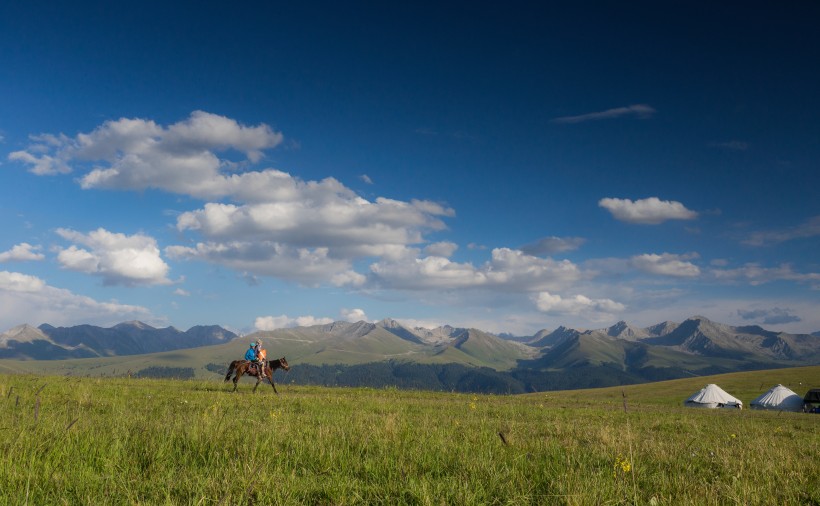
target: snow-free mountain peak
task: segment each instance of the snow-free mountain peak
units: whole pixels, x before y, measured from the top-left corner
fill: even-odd
[[[605,330],[606,334],[611,337],[615,337],[620,339],[633,340],[649,337],[649,333],[644,329],[633,327],[628,324],[624,321],[620,321]]]
[[[50,343],[51,339],[39,328],[27,324],[23,324],[12,328],[0,334],[0,347],[4,348],[9,347],[11,341],[14,341],[18,343],[32,343],[36,341],[45,341]]]
[[[365,336],[373,330],[377,325],[363,321],[353,323],[345,321],[337,321],[332,323],[322,326],[322,331],[335,336],[350,338],[356,338]]]

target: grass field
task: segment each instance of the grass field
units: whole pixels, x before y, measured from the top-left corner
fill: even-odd
[[[712,381],[746,402],[778,382],[802,393],[810,386],[820,386],[820,367],[770,370],[617,388],[507,396],[488,396],[412,391],[281,386],[278,397],[267,384],[251,395],[252,383],[241,382],[238,393],[229,393],[230,386],[212,381],[179,381],[16,375],[0,375],[0,504],[189,504],[193,505],[296,504],[820,504],[820,416],[798,413],[689,409],[681,406],[682,399]]]

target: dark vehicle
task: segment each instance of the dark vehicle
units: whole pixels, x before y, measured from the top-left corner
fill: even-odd
[[[814,389],[810,389],[806,394],[803,399],[804,405],[804,411],[809,413],[813,413],[820,414],[820,388],[816,388]]]

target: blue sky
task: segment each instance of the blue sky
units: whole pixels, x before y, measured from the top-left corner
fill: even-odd
[[[393,318],[422,326],[448,324],[523,335],[554,327],[601,328],[623,319],[640,327],[699,314],[729,324],[753,324],[794,333],[820,331],[820,30],[820,7],[815,1],[780,4],[639,2],[631,4],[431,3],[202,3],[194,8],[159,1],[127,5],[81,1],[65,5],[7,2],[0,11],[0,330],[24,323],[110,325],[135,318],[156,326],[218,324],[241,332],[328,321]]]

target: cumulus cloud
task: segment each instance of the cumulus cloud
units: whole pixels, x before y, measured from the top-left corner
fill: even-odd
[[[697,277],[701,273],[700,268],[688,260],[699,256],[693,253],[685,255],[679,255],[667,253],[661,254],[644,254],[631,257],[630,264],[635,268],[641,271],[653,274],[676,277]]]
[[[550,236],[539,240],[533,243],[522,246],[520,250],[529,255],[538,256],[549,255],[557,253],[563,253],[576,250],[586,242],[585,238],[577,237],[560,237]]]
[[[507,291],[520,291],[527,292],[560,288],[580,279],[582,274],[579,268],[568,260],[557,261],[550,258],[540,258],[525,254],[521,251],[504,248],[497,248],[492,251],[492,259],[481,266],[476,267],[470,263],[453,262],[444,257],[432,256],[421,258],[404,258],[391,262],[377,262],[371,265],[371,272],[378,284],[392,288],[412,290],[475,288],[489,288]]]
[[[340,313],[341,317],[346,321],[350,322],[369,321],[364,310],[357,308],[352,309],[342,309]]]
[[[12,161],[18,161],[30,166],[29,171],[36,175],[47,175],[66,174],[72,171],[65,160],[45,154],[40,154],[24,151],[16,151],[9,154],[8,159]]]
[[[211,239],[219,240],[243,238],[247,239],[256,238],[309,247],[322,246],[345,250],[347,255],[380,255],[384,249],[395,245],[402,246],[421,242],[423,230],[443,230],[445,226],[438,216],[453,216],[451,210],[431,203],[416,201],[410,203],[381,198],[373,202],[360,198],[332,179],[308,185],[297,183],[304,191],[294,191],[292,195],[267,202],[244,205],[209,203],[199,210],[182,213],[177,220],[177,228],[181,231],[194,230]]]
[[[740,317],[745,320],[757,321],[766,324],[783,324],[803,321],[801,318],[793,314],[791,309],[784,309],[777,307],[767,309],[757,309],[747,310],[739,309],[737,312]]]
[[[820,236],[820,216],[814,216],[803,223],[799,225],[779,230],[760,231],[752,233],[742,241],[745,245],[758,246],[772,245],[792,240],[810,238]]]
[[[424,252],[428,255],[449,258],[457,250],[458,246],[454,243],[445,241],[434,243],[429,245],[424,248]]]
[[[244,241],[232,241],[223,243],[198,243],[195,247],[169,246],[164,250],[169,257],[177,259],[198,260],[224,265],[239,271],[252,272],[259,275],[271,276],[292,281],[306,285],[319,285],[329,281],[337,286],[348,285],[361,285],[365,280],[364,276],[355,272],[347,260],[331,258],[327,248],[294,248],[285,244],[263,241],[256,242]]]
[[[251,164],[261,161],[265,151],[281,144],[284,136],[264,124],[247,126],[227,117],[196,110],[185,120],[165,126],[148,119],[128,118],[105,122],[89,133],[81,133],[73,137],[48,135],[34,136],[28,149],[11,157],[40,174],[51,174],[75,170],[81,173],[78,180],[84,189],[136,190],[156,189],[206,200],[201,207],[178,213],[175,225],[180,232],[201,235],[198,245],[172,246],[165,251],[179,258],[198,259],[234,268],[249,276],[271,275],[305,284],[328,282],[338,285],[361,285],[365,277],[352,271],[352,263],[367,258],[397,259],[424,242],[426,232],[446,230],[444,219],[456,215],[452,209],[440,203],[423,200],[402,201],[383,197],[367,200],[332,177],[308,182],[276,169],[248,170]],[[106,265],[103,260],[121,255],[100,255],[110,247],[91,248],[75,245],[61,251],[58,259],[64,267],[88,273],[107,273],[108,282],[158,282],[164,279],[163,264],[157,254],[138,247],[142,261],[154,257],[153,270],[142,269],[143,276],[125,270],[126,265]],[[433,247],[439,255],[447,248],[444,244]]]
[[[21,243],[12,247],[10,250],[0,253],[0,263],[12,261],[38,261],[45,258],[43,254],[38,252],[41,248],[40,246],[36,246],[26,243]]]
[[[607,119],[611,119],[625,117],[634,117],[640,119],[646,119],[650,118],[656,113],[655,109],[645,104],[637,104],[624,107],[614,108],[602,111],[573,116],[558,117],[551,120],[555,123],[572,124]]]
[[[109,302],[100,302],[88,297],[76,294],[68,290],[50,286],[41,278],[16,272],[0,271],[0,328],[5,329],[25,323],[36,325],[47,323],[55,325],[66,325],[89,324],[108,325],[127,320],[153,320],[151,313],[145,307]]]
[[[167,277],[169,266],[160,258],[160,251],[155,240],[151,237],[142,234],[128,235],[110,232],[101,228],[86,234],[69,229],[57,229],[58,235],[67,240],[84,246],[89,249],[79,247],[75,244],[58,250],[57,260],[63,268],[89,274],[102,276],[105,284],[114,285],[159,285],[172,283]]]
[[[48,155],[39,152],[56,153],[61,161],[84,167],[83,163],[93,163],[93,168],[79,179],[83,188],[138,190],[153,188],[213,201],[200,209],[179,214],[176,227],[182,231],[195,230],[213,241],[260,240],[283,242],[295,247],[323,247],[339,249],[337,255],[351,257],[382,254],[396,247],[423,242],[423,231],[446,229],[441,218],[454,216],[454,211],[443,204],[423,200],[401,201],[381,197],[373,201],[367,201],[332,177],[317,181],[303,181],[285,172],[273,169],[236,173],[230,171],[235,164],[216,155],[227,150],[239,151],[254,163],[261,158],[263,150],[273,148],[282,142],[282,135],[266,125],[245,126],[232,119],[196,110],[188,119],[166,127],[145,119],[123,119],[106,122],[90,133],[69,137],[53,138],[51,142],[41,142],[26,153],[38,159]],[[232,199],[234,203],[212,202],[219,199]]]
[[[580,294],[568,297],[564,297],[544,291],[533,296],[533,299],[539,311],[550,314],[561,315],[580,315],[592,319],[598,319],[601,317],[619,313],[625,310],[625,305],[614,301],[610,299],[592,299]]]
[[[312,316],[308,316],[290,317],[284,314],[279,316],[264,316],[256,318],[254,324],[255,329],[259,331],[270,331],[282,328],[287,328],[329,324],[334,322],[331,318],[319,318]]]
[[[641,224],[659,224],[669,220],[690,220],[696,218],[699,214],[686,208],[682,203],[674,201],[663,201],[656,197],[633,201],[629,199],[609,198],[602,198],[598,204],[607,210],[618,220],[630,223]]]
[[[83,188],[98,188],[140,190],[152,188],[196,196],[208,196],[225,192],[224,186],[230,186],[230,178],[220,177],[220,171],[231,164],[219,158],[215,153],[230,150],[242,153],[250,162],[261,160],[263,150],[274,147],[282,142],[282,135],[264,124],[252,127],[242,125],[232,119],[202,111],[195,111],[186,120],[164,127],[150,120],[122,118],[114,121],[107,121],[90,133],[82,133],[73,138],[63,136],[40,136],[27,150],[11,153],[8,158],[31,166],[30,171],[39,175],[47,175],[70,172],[73,165],[94,164],[93,168],[79,179]]]

